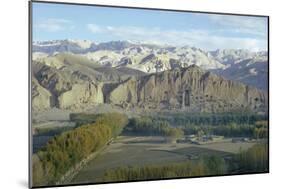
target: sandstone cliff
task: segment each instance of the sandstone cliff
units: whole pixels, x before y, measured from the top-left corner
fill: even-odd
[[[96,68],[92,67],[87,64],[77,64],[66,62],[65,66],[57,67],[40,62],[34,62],[32,65],[33,70],[32,89],[32,109],[39,110],[56,107],[62,109],[78,109],[83,110],[84,107],[95,107],[95,105],[105,103],[129,109],[133,108],[157,110],[169,110],[173,109],[196,112],[206,111],[207,112],[230,111],[238,111],[242,109],[246,109],[258,112],[267,112],[267,97],[266,93],[253,87],[248,86],[237,82],[225,79],[209,72],[205,72],[197,66],[193,65],[186,68],[178,68],[158,73],[148,74],[143,75],[141,74],[136,75],[126,70],[126,74],[120,71],[109,68]]]
[[[37,80],[33,77],[32,80],[32,108],[36,110],[48,109],[51,108],[50,99],[51,95],[49,91],[45,89],[41,86],[40,85]]]
[[[191,66],[187,68],[171,70],[145,76],[138,79],[132,78],[120,84],[106,95],[109,103],[112,103],[117,105],[130,106],[136,106],[144,108],[161,109],[184,109],[188,111],[214,111],[232,111],[246,108],[255,111],[263,111],[266,109],[267,97],[264,92],[252,87],[247,86],[238,82],[227,80],[209,72],[205,72],[196,66]]]

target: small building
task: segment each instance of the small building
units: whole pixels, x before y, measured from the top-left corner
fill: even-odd
[[[234,143],[241,142],[248,142],[249,140],[249,138],[243,137],[235,137],[237,138],[232,138],[232,142]]]
[[[185,138],[186,142],[190,142],[193,143],[197,140],[198,140],[196,136],[197,135],[187,135]]]
[[[217,142],[222,141],[224,138],[224,136],[214,135],[212,135],[211,138],[212,141]]]

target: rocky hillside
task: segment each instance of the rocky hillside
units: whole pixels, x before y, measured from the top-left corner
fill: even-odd
[[[227,79],[232,80],[240,81],[241,82],[248,85],[254,86],[265,91],[269,90],[268,89],[268,64],[267,60],[259,59],[245,59],[230,65],[230,66],[224,69],[220,69],[212,70],[214,73],[222,76]]]
[[[103,97],[102,88],[104,83],[110,83],[119,82],[133,76],[143,75],[144,73],[128,69],[118,69],[99,66],[85,58],[75,55],[66,53],[62,53],[32,62],[32,95],[33,109],[37,110],[55,107],[63,109],[72,108],[83,108],[84,105],[88,105],[102,103],[104,102]]]
[[[195,112],[206,112],[229,111],[239,110],[247,108],[256,111],[263,111],[266,109],[267,97],[265,93],[255,88],[233,81],[225,79],[209,72],[206,72],[194,65],[186,68],[176,69],[148,75],[138,78],[140,79],[131,78],[119,84],[115,87],[107,94],[105,94],[105,102],[123,106],[124,107],[141,107],[147,109],[178,109]]]
[[[98,44],[87,40],[56,40],[52,41],[33,42],[33,60],[41,60],[54,55],[62,53],[71,53],[85,58],[101,66],[134,70],[147,73],[155,73],[178,68],[185,68],[194,64],[205,70],[211,71],[216,74],[223,76],[227,79],[239,81],[248,85],[254,86],[260,89],[266,90],[267,88],[268,63],[267,52],[251,52],[247,50],[237,49],[219,49],[215,51],[205,51],[199,48],[186,46],[180,47],[154,45],[150,44],[134,43],[126,41],[113,41],[101,43]]]
[[[133,108],[151,110],[179,110],[197,112],[205,111],[207,112],[230,111],[248,109],[259,112],[266,112],[267,97],[266,93],[254,88],[235,81],[226,80],[221,77],[202,69],[196,65],[192,65],[185,68],[178,67],[157,73],[146,73],[127,67],[114,67],[102,66],[94,61],[75,55],[67,53],[61,53],[56,55],[38,59],[32,63],[32,108],[35,110],[40,110],[53,108],[82,110],[86,107],[93,107],[103,104],[108,104],[129,109]]]
[[[136,44],[125,41],[114,41],[97,44],[93,43],[86,48],[85,46],[81,47],[80,42],[79,43],[72,40],[58,40],[54,41],[38,42],[33,44],[34,59],[38,58],[59,53],[68,52],[84,56],[90,60],[98,62],[101,65],[113,67],[128,67],[148,73],[152,73],[172,69],[176,67],[186,67],[192,64],[196,64],[205,69],[213,69],[224,68],[225,66],[213,58],[210,53],[204,51],[193,47],[181,47],[159,46],[147,44]]]
[[[223,50],[218,50],[209,52],[214,56],[216,60],[227,66],[223,69],[216,69],[211,71],[226,78],[227,79],[239,81],[245,84],[253,86],[266,91],[268,88],[268,53],[263,51],[259,52],[252,52],[245,50],[236,50],[227,49]]]

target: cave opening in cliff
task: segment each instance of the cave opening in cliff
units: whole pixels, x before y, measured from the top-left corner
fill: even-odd
[[[184,99],[185,97],[184,102],[185,107],[186,106],[190,106],[190,90],[185,90],[185,92]]]

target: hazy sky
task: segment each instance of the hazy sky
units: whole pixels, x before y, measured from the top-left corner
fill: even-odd
[[[114,40],[127,40],[139,42],[145,42],[178,46],[186,45],[198,47],[207,50],[212,50],[220,48],[241,48],[255,51],[260,50],[267,50],[267,17],[254,17],[221,15],[183,12],[160,11],[150,10],[129,9],[87,6],[83,6],[59,4],[37,3],[33,3],[33,37],[34,41],[50,40],[57,39],[85,39],[97,42],[102,42]]]

